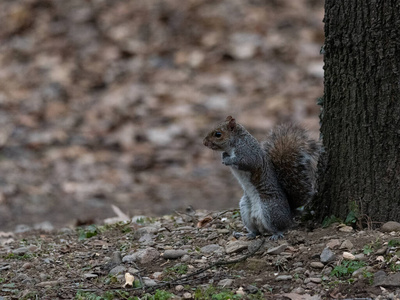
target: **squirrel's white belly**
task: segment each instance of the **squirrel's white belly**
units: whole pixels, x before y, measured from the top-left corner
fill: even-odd
[[[268,223],[268,211],[266,208],[266,203],[262,203],[259,193],[254,185],[250,182],[251,173],[231,168],[232,172],[237,179],[240,183],[245,194],[250,201],[249,214],[250,219],[249,221],[257,228],[259,232],[263,233],[269,229]]]

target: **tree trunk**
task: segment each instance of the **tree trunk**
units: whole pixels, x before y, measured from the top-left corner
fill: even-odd
[[[351,1],[325,0],[325,44],[323,49],[325,66],[323,109],[321,115],[321,134],[325,150],[319,168],[318,192],[314,202],[319,220],[332,215],[344,219],[352,211],[360,217],[367,215],[374,221],[400,221],[400,0],[357,0]]]

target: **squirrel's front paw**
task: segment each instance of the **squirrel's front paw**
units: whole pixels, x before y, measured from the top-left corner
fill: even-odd
[[[228,153],[224,152],[222,154],[222,164],[228,165],[226,166],[232,165],[232,160],[230,156],[229,157]]]

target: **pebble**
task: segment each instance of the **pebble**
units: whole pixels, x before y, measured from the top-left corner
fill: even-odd
[[[17,249],[16,249],[12,251],[13,254],[22,256],[31,251],[29,249],[28,247],[22,247]]]
[[[248,248],[249,242],[250,241],[237,240],[235,241],[231,241],[226,244],[225,249],[226,253],[229,254],[237,252],[240,252]]]
[[[149,247],[148,248],[140,250],[137,253],[137,260],[140,262],[138,263],[144,264],[148,263],[160,257],[160,253],[155,248]]]
[[[267,250],[267,254],[276,255],[277,255],[283,252],[288,246],[287,244],[283,244],[276,247],[272,248],[271,248]]]
[[[400,231],[400,223],[392,221],[390,221],[383,224],[380,229],[383,232],[391,232],[396,231],[396,232]]]
[[[219,281],[217,285],[220,286],[224,287],[228,287],[232,285],[233,284],[233,280],[232,279],[226,278],[227,279],[223,279]]]
[[[113,268],[109,271],[110,276],[111,275],[116,275],[120,274],[125,273],[126,269],[126,267],[122,266],[117,266]]]
[[[216,244],[209,244],[211,245],[202,246],[204,247],[200,248],[200,252],[203,253],[207,254],[211,253],[218,252],[222,251],[222,247]]]
[[[350,250],[354,248],[352,247],[354,247],[352,242],[350,240],[347,240],[343,241],[343,242],[340,247],[340,249],[345,249]]]
[[[179,292],[184,290],[184,286],[180,285],[177,285],[175,288],[176,291]]]
[[[305,272],[306,271],[305,268],[301,267],[297,267],[299,268],[295,268],[293,271],[293,273],[301,274]]]
[[[354,255],[348,252],[343,252],[342,256],[343,256],[344,259],[350,260],[354,260],[356,259]]]
[[[134,238],[139,238],[146,234],[154,234],[158,233],[158,228],[149,226],[144,227],[138,228],[134,235],[136,237]]]
[[[330,248],[326,247],[322,252],[320,256],[320,259],[321,263],[326,264],[335,260],[336,255],[335,254]]]
[[[145,286],[149,286],[149,287],[157,285],[157,282],[154,280],[147,277],[143,277],[142,280],[143,278],[143,282]]]
[[[326,248],[327,247],[331,249],[335,249],[339,247],[340,245],[340,240],[338,239],[334,239],[330,241],[326,244]]]
[[[349,233],[353,231],[353,228],[350,226],[342,226],[344,227],[340,227],[339,230],[339,231]]]
[[[297,287],[293,289],[292,292],[292,293],[299,294],[301,295],[305,293],[305,289],[301,287]]]
[[[324,268],[324,264],[320,262],[311,262],[310,265],[313,269],[314,268],[320,269]]]
[[[99,277],[97,276],[99,275],[92,273],[86,273],[84,275],[83,273],[83,277],[86,279],[90,279]]]
[[[385,246],[379,249],[375,252],[376,255],[380,255],[385,254],[388,248],[389,247]]]
[[[280,275],[276,277],[275,280],[278,281],[285,281],[292,280],[292,276],[290,275]]]
[[[320,278],[310,278],[310,281],[314,283],[320,284],[322,281],[322,279]]]
[[[181,257],[187,253],[187,251],[177,249],[179,250],[167,250],[163,253],[160,255],[165,259],[176,259]]]
[[[186,299],[191,299],[192,298],[192,294],[188,292],[186,292],[183,294],[183,298]]]
[[[130,254],[123,257],[122,260],[123,263],[130,263],[135,262],[137,258],[137,254],[136,253],[134,254]]]
[[[60,282],[56,281],[45,281],[38,283],[34,286],[39,287],[53,287],[55,286]]]
[[[252,285],[247,285],[249,286],[246,286],[245,290],[250,294],[254,294],[258,292],[258,288],[256,286]]]
[[[374,286],[391,287],[400,287],[400,273],[396,273],[387,275],[384,271],[380,270],[374,274],[374,279],[373,284]]]
[[[365,261],[367,257],[362,253],[357,254],[355,256],[355,260],[361,261]]]
[[[119,251],[115,251],[112,253],[111,262],[114,265],[118,265],[122,263],[122,259],[121,252]]]
[[[129,268],[128,269],[128,273],[133,274],[139,273],[139,270],[135,268],[131,268],[133,267]]]

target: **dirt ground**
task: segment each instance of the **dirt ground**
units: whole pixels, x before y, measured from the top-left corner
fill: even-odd
[[[252,1],[170,0],[166,1],[80,0],[59,1],[41,0],[7,0],[0,3],[0,175],[0,230],[14,230],[18,224],[41,228],[43,221],[57,228],[70,224],[98,222],[113,215],[111,203],[132,215],[161,215],[184,209],[190,205],[196,209],[219,210],[237,207],[241,191],[228,170],[221,165],[217,155],[202,145],[203,136],[212,124],[232,115],[260,140],[272,126],[280,122],[293,121],[305,125],[316,138],[319,129],[317,98],[323,95],[323,64],[320,49],[323,44],[323,1],[313,0]]]
[[[350,227],[336,223],[327,228],[306,228],[301,226],[288,232],[283,240],[275,241],[266,240],[260,247],[261,238],[249,241],[244,238],[236,239],[232,236],[232,231],[242,231],[243,227],[236,210],[211,213],[203,211],[190,211],[158,218],[136,217],[134,222],[127,222],[111,225],[82,227],[75,230],[66,228],[56,231],[36,231],[17,234],[3,232],[0,236],[0,299],[139,299],[199,299],[289,299],[293,300],[342,299],[400,299],[400,279],[397,275],[400,244],[398,232],[387,233],[365,230],[356,232]],[[132,286],[124,285],[127,272],[135,277]],[[215,263],[233,261],[248,255],[254,253],[245,260],[231,264]],[[327,251],[332,253],[329,259],[322,254]]]

